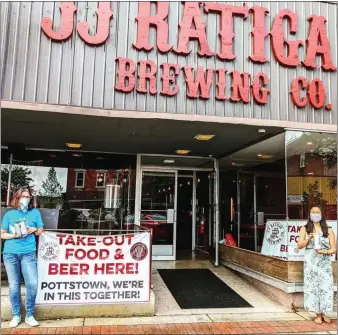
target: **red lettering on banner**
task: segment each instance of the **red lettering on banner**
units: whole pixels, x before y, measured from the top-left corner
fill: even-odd
[[[291,97],[294,104],[298,107],[305,107],[308,102],[307,97],[305,96],[301,98],[300,95],[300,89],[304,89],[307,88],[307,79],[303,77],[298,77],[294,79],[291,85]]]
[[[303,45],[303,42],[299,40],[292,41],[292,40],[287,41],[284,37],[283,28],[283,22],[284,18],[287,18],[290,24],[290,33],[296,33],[298,29],[298,18],[297,14],[288,9],[282,9],[274,19],[272,28],[271,33],[271,40],[273,52],[275,57],[278,62],[286,66],[292,67],[296,67],[299,63],[298,48]],[[285,44],[287,45],[288,55],[284,57],[284,48]]]
[[[118,273],[124,274],[125,268],[125,264],[117,263],[115,267],[115,274],[120,274]]]
[[[254,100],[258,103],[261,104],[267,104],[268,100],[268,95],[271,91],[268,89],[262,88],[262,86],[266,86],[268,83],[268,78],[266,74],[261,72],[257,73],[253,80],[252,88],[252,92]]]
[[[102,243],[106,246],[110,246],[114,244],[119,245],[120,245],[124,244],[126,240],[128,241],[127,245],[131,245],[132,241],[132,240],[134,236],[133,234],[129,235],[123,235],[120,242],[118,242],[118,236],[106,236],[102,239]]]
[[[43,17],[41,20],[41,27],[44,33],[50,38],[57,41],[64,41],[71,37],[73,32],[74,20],[74,14],[77,9],[73,2],[64,2],[59,5],[59,8],[61,13],[60,26],[59,31],[57,32],[53,30],[53,21],[48,17]]]
[[[193,68],[189,66],[183,67],[185,74],[188,91],[187,95],[191,98],[196,98],[200,97],[201,98],[206,99],[210,98],[210,89],[212,82],[213,69],[207,69],[207,73],[206,76],[202,66],[198,66],[195,81],[193,75]],[[199,93],[200,90],[200,95]]]
[[[173,96],[177,94],[179,90],[179,86],[177,85],[176,85],[171,89],[170,85],[172,84],[176,84],[176,76],[178,76],[179,72],[179,68],[178,64],[171,64],[165,63],[161,65],[163,73],[161,78],[162,80],[162,89],[161,94],[168,96]],[[172,69],[174,73],[170,74],[170,72]]]
[[[179,36],[178,47],[174,51],[179,54],[187,55],[192,51],[188,49],[190,39],[197,39],[201,49],[197,52],[201,56],[211,56],[214,54],[209,48],[206,35],[206,25],[203,19],[198,2],[184,2],[184,12],[183,17],[179,25],[180,29]],[[192,27],[193,22],[195,26],[195,30]]]
[[[69,236],[62,234],[56,234],[59,240],[59,244],[62,245],[74,245],[80,246],[78,245],[87,246],[96,246],[96,241],[95,237],[90,237],[75,235],[67,235]]]
[[[87,246],[96,246],[96,238],[94,237],[88,237],[88,241],[87,239],[88,243],[87,241]]]
[[[77,245],[81,245],[85,246],[87,244],[83,241],[87,238],[84,236],[76,236],[77,238]]]
[[[156,63],[150,60],[147,61],[139,61],[138,84],[137,91],[141,93],[147,93],[148,91],[146,82],[149,81],[149,91],[152,95],[157,93],[156,84],[156,79],[155,75],[157,71]],[[149,71],[146,70],[149,69]]]
[[[281,245],[280,250],[282,252],[288,252],[288,246],[286,245]]]
[[[258,6],[254,6],[249,10],[253,12],[253,29],[251,35],[253,36],[252,41],[252,55],[248,57],[251,61],[259,63],[263,63],[267,62],[267,58],[265,56],[265,38],[269,35],[265,28],[265,16],[270,12],[266,8]]]
[[[130,92],[134,89],[135,85],[135,75],[134,75],[136,67],[134,62],[131,59],[127,58],[118,57],[116,60],[118,63],[117,82],[115,86],[115,89],[119,91],[126,92],[124,93]]]
[[[248,16],[248,7],[245,3],[243,6],[236,6],[224,4],[215,3],[211,2],[205,2],[204,6],[205,12],[214,12],[221,13],[221,28],[219,33],[221,44],[221,52],[217,54],[220,59],[225,60],[232,60],[237,57],[233,54],[233,40],[235,36],[233,29],[233,15],[239,15],[244,16],[245,20]]]
[[[77,29],[78,33],[83,40],[87,43],[93,45],[99,45],[103,43],[107,40],[109,36],[110,20],[113,14],[113,13],[110,7],[110,2],[99,2],[97,11],[96,9],[97,19],[97,33],[93,36],[89,35],[89,26],[88,22],[82,21],[78,22]]]
[[[125,235],[125,237],[128,241],[128,243],[126,244],[131,245],[132,241],[133,237],[134,239],[134,234],[128,234],[130,235]]]
[[[225,75],[227,71],[226,69],[222,68],[218,69],[216,71],[218,75],[217,86],[217,92],[216,99],[221,100],[227,100],[225,92],[226,88],[226,79]]]
[[[241,73],[235,70],[231,72],[232,80],[232,93],[230,99],[235,102],[241,101],[245,103],[249,103],[249,89],[250,85],[249,82],[250,74],[248,73]]]
[[[85,260],[83,259],[93,260],[97,259],[101,260],[105,260],[109,258],[109,250],[105,249],[91,249],[87,250],[83,249],[73,249],[67,248],[65,254],[65,259],[67,260],[74,256],[77,260]]]
[[[71,257],[72,257],[74,253],[74,249],[71,249],[67,248],[65,252],[65,259],[67,260]]]
[[[317,78],[315,78],[309,83],[308,90],[308,94],[310,103],[314,108],[318,109],[323,107],[325,102],[326,96],[325,89],[323,84],[321,80]]]
[[[81,263],[71,263],[73,264],[62,263],[56,264],[58,263],[51,263],[49,264],[48,265],[48,275],[89,275],[89,268],[90,268],[89,264]]]
[[[62,234],[56,234],[56,238],[57,236],[59,240],[59,244],[62,245],[63,245],[64,241],[62,240],[68,235]]]
[[[317,68],[315,62],[317,54],[322,57],[322,67],[324,70],[335,71],[336,69],[332,61],[330,49],[330,43],[327,36],[325,23],[326,21],[325,17],[321,16],[312,15],[308,20],[310,21],[310,32],[306,44],[306,55],[305,59],[302,63],[304,66],[313,69]]]
[[[112,236],[107,236],[103,238],[102,242],[105,246],[109,246],[113,244],[114,244],[114,237]]]
[[[137,264],[133,263],[126,263],[126,274],[135,274],[135,273],[137,274],[138,273],[137,268]]]
[[[72,236],[70,235],[69,235],[66,240],[65,243],[65,245],[70,245],[68,244],[72,245],[76,245],[76,244]]]
[[[299,236],[293,235],[291,235],[290,238],[289,242],[295,241],[297,244],[299,240]]]
[[[137,268],[137,264],[133,263],[125,263],[127,264],[121,263],[106,263],[104,264],[94,264],[94,273],[95,275],[102,274],[110,275],[115,274],[133,274],[138,273]]]
[[[48,275],[54,275],[58,274],[58,264],[55,264],[51,263],[50,265],[49,263],[48,270]]]
[[[125,239],[124,235],[115,235],[115,244],[119,246],[123,245],[125,241]],[[120,236],[120,240],[119,242],[119,238]]]
[[[149,44],[149,40],[150,26],[155,26],[157,31],[157,49],[161,52],[165,53],[171,50],[173,48],[168,43],[169,36],[169,32],[168,23],[164,21],[167,18],[169,10],[169,2],[156,2],[157,12],[155,16],[150,16],[151,2],[138,2],[138,16],[136,17],[137,25],[137,42],[132,45],[138,50],[144,50],[149,51],[153,49],[153,46]]]

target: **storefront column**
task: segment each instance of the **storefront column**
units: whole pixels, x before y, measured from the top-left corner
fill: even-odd
[[[219,161],[216,159],[214,159],[214,167],[215,173],[214,184],[214,191],[215,189],[214,195],[215,215],[216,215],[215,220],[215,226],[216,232],[215,236],[216,240],[215,251],[215,266],[219,265],[219,214]]]

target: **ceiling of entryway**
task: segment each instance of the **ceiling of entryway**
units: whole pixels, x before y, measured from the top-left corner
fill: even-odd
[[[277,134],[284,129],[276,127],[268,127],[265,134],[258,133],[259,127],[253,126],[190,121],[185,121],[150,119],[134,119],[80,115],[50,112],[7,109],[2,109],[2,145],[5,146],[11,143],[24,143],[26,148],[39,148],[61,150],[67,149],[64,143],[82,143],[81,150],[90,151],[125,153],[134,154],[139,153],[169,155],[175,155],[176,149],[186,149],[190,150],[189,156],[218,157],[224,157],[251,144]],[[199,141],[193,138],[198,134],[213,134],[214,138],[208,141]]]

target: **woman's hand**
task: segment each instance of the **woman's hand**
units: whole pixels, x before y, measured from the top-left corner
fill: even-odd
[[[313,239],[315,235],[314,233],[310,233],[309,238],[309,240]]]
[[[322,249],[318,249],[320,250],[314,250],[318,253],[317,254],[329,255],[328,250]]]
[[[38,229],[37,228],[29,227],[27,228],[28,234],[31,234],[37,232]]]

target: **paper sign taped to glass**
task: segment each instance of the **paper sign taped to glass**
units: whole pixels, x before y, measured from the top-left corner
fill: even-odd
[[[297,243],[299,239],[299,233],[301,228],[306,224],[306,220],[269,220],[266,224],[265,231],[261,253],[267,255],[281,258],[286,259],[292,261],[303,261],[305,249],[298,249]],[[329,227],[331,227],[337,238],[337,222],[328,220],[327,223]],[[333,262],[336,258],[336,255],[332,255]]]

